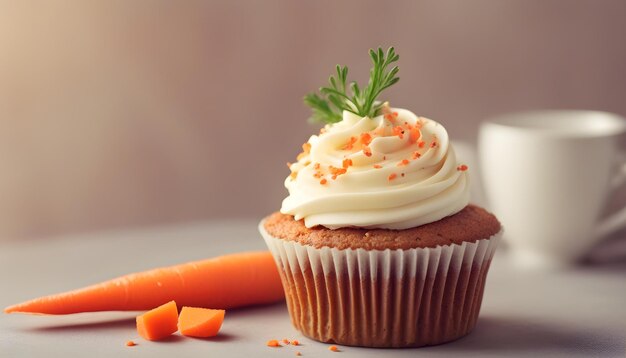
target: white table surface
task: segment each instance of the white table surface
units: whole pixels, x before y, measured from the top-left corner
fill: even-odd
[[[60,316],[0,315],[0,357],[240,357],[295,357],[295,352],[300,351],[304,357],[372,357],[447,357],[451,356],[562,357],[626,357],[626,263],[581,266],[561,272],[520,272],[509,265],[505,255],[499,252],[493,262],[477,327],[469,336],[445,345],[414,349],[371,349],[340,346],[341,353],[329,352],[328,346],[305,338],[292,327],[284,304],[228,311],[219,337],[212,339],[191,339],[177,335],[164,342],[147,342],[138,337],[134,323],[135,312],[107,312]],[[76,288],[132,272],[244,250],[265,249],[254,221],[223,221],[218,222],[139,230],[83,235],[0,244],[0,307],[39,296]],[[268,339],[298,339],[303,344],[299,347],[268,348],[264,345]],[[126,347],[125,342],[131,339],[139,344],[134,347]]]

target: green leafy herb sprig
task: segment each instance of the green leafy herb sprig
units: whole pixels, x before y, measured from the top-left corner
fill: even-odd
[[[349,85],[350,94],[348,94],[347,78],[348,72],[347,66],[336,65],[336,75],[331,75],[329,79],[330,86],[319,88],[321,96],[314,92],[308,94],[304,97],[304,101],[312,110],[311,121],[327,123],[335,123],[342,120],[342,112],[346,110],[363,117],[374,117],[380,114],[384,102],[376,101],[381,92],[399,81],[396,75],[400,69],[396,66],[389,69],[387,68],[399,59],[399,55],[395,53],[395,49],[391,46],[386,53],[380,48],[375,51],[370,49],[369,53],[373,64],[367,86],[361,89],[357,83],[353,81]]]

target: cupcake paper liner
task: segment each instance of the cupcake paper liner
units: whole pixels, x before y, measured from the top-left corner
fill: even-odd
[[[259,229],[277,264],[285,291],[288,309],[293,325],[305,335],[321,342],[370,347],[415,347],[438,344],[457,339],[469,333],[475,326],[480,308],[487,272],[496,247],[501,236],[501,232],[487,239],[431,248],[422,248],[387,250],[341,249],[326,247],[318,248],[273,237],[268,234],[261,221]]]

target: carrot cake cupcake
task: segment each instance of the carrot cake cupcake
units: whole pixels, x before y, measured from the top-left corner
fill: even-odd
[[[367,86],[361,88],[355,83],[347,84],[347,68],[339,66],[328,87],[304,98],[313,111],[313,119],[326,122],[319,135],[313,135],[304,145],[285,182],[290,195],[283,201],[281,210],[263,219],[259,228],[277,263],[285,291],[290,315],[294,326],[307,336],[323,342],[370,347],[414,347],[444,343],[467,335],[476,324],[488,269],[501,234],[501,225],[493,215],[469,203],[468,166],[458,162],[444,127],[439,123],[376,100],[380,92],[397,82],[398,67],[391,67],[399,58],[391,47],[387,52],[370,50],[373,66]]]

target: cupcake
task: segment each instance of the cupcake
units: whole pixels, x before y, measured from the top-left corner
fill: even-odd
[[[305,101],[313,110],[313,119],[327,122],[318,135],[313,135],[304,145],[285,182],[290,195],[283,201],[281,209],[262,220],[259,229],[277,264],[285,291],[288,309],[293,325],[305,335],[321,342],[370,347],[415,347],[439,344],[457,339],[469,333],[475,325],[480,308],[488,269],[501,234],[501,226],[497,219],[482,208],[469,204],[468,167],[458,162],[444,127],[439,123],[376,100],[381,91],[398,82],[397,67],[389,68],[399,57],[391,47],[386,53],[380,49],[371,52],[373,67],[367,87],[346,84],[347,68],[338,66],[336,75],[331,77],[329,86],[305,97]]]

